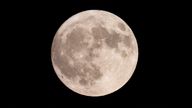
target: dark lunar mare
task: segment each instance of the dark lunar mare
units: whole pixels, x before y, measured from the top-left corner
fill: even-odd
[[[64,43],[61,42],[61,36],[56,36],[56,38],[54,40],[52,47],[52,54],[53,60],[56,66],[60,69],[62,74],[67,78],[70,79],[74,79],[78,76],[80,78],[79,83],[83,85],[86,85],[94,83],[94,81],[100,78],[101,78],[102,74],[100,71],[100,67],[97,66],[89,61],[90,64],[92,68],[88,67],[87,65],[83,63],[79,63],[72,57],[73,53],[77,52],[81,52],[82,49],[87,49],[88,55],[91,59],[92,58],[97,56],[92,52],[93,50],[87,48],[88,43],[83,42],[83,39],[84,41],[86,35],[85,34],[83,28],[77,27],[75,29],[70,32],[67,36],[66,42]],[[71,66],[69,63],[69,58],[71,58],[74,62],[74,66]],[[100,45],[94,44],[95,48],[99,46]],[[61,51],[65,52],[63,53],[65,54],[61,55]],[[79,70],[83,69],[83,72]]]
[[[64,43],[62,42],[60,37],[62,37],[57,34],[56,35],[52,47],[52,54],[53,60],[55,64],[61,71],[61,73],[69,79],[74,79],[78,76],[80,78],[79,83],[82,85],[89,85],[94,83],[94,81],[100,79],[103,75],[100,70],[100,67],[95,64],[92,63],[93,58],[95,58],[99,57],[99,54],[97,54],[93,53],[94,49],[97,49],[102,48],[103,43],[102,43],[102,39],[106,43],[108,47],[118,49],[118,43],[122,41],[128,47],[130,47],[131,42],[129,36],[123,36],[123,38],[120,37],[120,34],[113,31],[110,34],[105,28],[100,25],[97,26],[92,28],[92,33],[88,33],[94,37],[94,41],[92,47],[88,49],[88,43],[87,43],[83,41],[85,38],[87,34],[85,34],[85,29],[82,28],[77,26],[77,27],[73,29],[70,33],[67,34],[66,42]],[[88,67],[86,64],[77,62],[77,60],[71,56],[76,52],[80,52],[83,50],[81,49],[86,49],[87,53],[88,53],[85,59],[90,65],[93,68]],[[74,62],[74,66],[69,65],[69,58],[73,60]],[[125,52],[122,52],[122,56],[126,57],[127,56]],[[119,25],[120,29],[124,29],[124,25]],[[61,51],[65,52],[63,53],[65,54],[61,55]],[[101,44],[97,44],[100,42]],[[82,69],[83,71],[80,70]]]

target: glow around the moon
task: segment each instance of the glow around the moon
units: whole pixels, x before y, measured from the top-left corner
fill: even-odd
[[[60,80],[70,89],[77,93],[88,96],[101,96],[109,94],[119,89],[128,82],[134,71],[137,63],[138,55],[138,48],[136,40],[134,35],[132,31],[126,23],[121,19],[117,16],[111,13],[105,11],[97,10],[90,10],[81,12],[73,16],[63,23],[57,32],[54,38],[52,45],[52,49],[51,54],[53,66],[56,73]]]

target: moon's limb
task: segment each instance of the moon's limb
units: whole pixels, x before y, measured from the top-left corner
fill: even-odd
[[[67,87],[76,92],[83,95],[90,96],[100,96],[108,94],[113,92],[117,90],[123,86],[129,80],[133,73],[135,69],[137,63],[138,55],[138,48],[137,44],[136,39],[132,31],[126,23],[121,19],[117,16],[111,13],[105,11],[93,10],[89,10],[77,14],[68,19],[65,23],[61,25],[54,38],[52,46],[52,60],[55,71],[60,79]]]

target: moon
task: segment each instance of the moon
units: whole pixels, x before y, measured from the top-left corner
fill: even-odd
[[[51,56],[52,64],[56,74],[63,84],[73,91],[79,94],[86,96],[92,96],[92,97],[108,95],[118,90],[122,87],[128,82],[135,70],[137,64],[138,56],[138,47],[136,39],[134,34],[130,27],[121,18],[114,14],[106,11],[100,10],[88,10],[76,14],[71,17],[62,24],[56,33],[53,40],[51,50]]]

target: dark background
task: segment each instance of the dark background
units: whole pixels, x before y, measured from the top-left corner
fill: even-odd
[[[187,26],[184,26],[186,18],[185,13],[188,7],[181,3],[173,2],[175,3],[159,2],[131,2],[120,0],[91,0],[93,1],[85,0],[69,0],[71,1],[55,2],[49,2],[47,1],[43,3],[37,2],[26,2],[16,3],[20,5],[9,6],[12,8],[6,10],[5,15],[3,15],[4,20],[1,20],[5,23],[3,26],[6,32],[3,46],[6,46],[4,53],[8,58],[5,64],[9,67],[6,67],[6,81],[3,94],[14,99],[30,99],[34,98],[35,101],[40,100],[45,100],[49,103],[59,100],[58,102],[73,102],[71,101],[97,103],[108,101],[111,104],[115,102],[134,103],[170,103],[179,102],[184,98],[189,96],[187,87],[190,86],[185,82],[189,82],[187,78],[184,76],[187,71],[185,63],[186,58],[189,44],[185,39],[189,35],[179,31],[181,31]],[[127,84],[117,91],[106,96],[94,98],[90,97],[86,97],[75,93],[63,85],[54,72],[51,61],[51,46],[54,35],[63,22],[76,13],[91,9],[96,9],[108,11],[115,14],[124,20],[128,24],[135,34],[138,43],[139,51],[139,55],[137,67],[132,77]],[[179,8],[179,6],[185,8]]]

